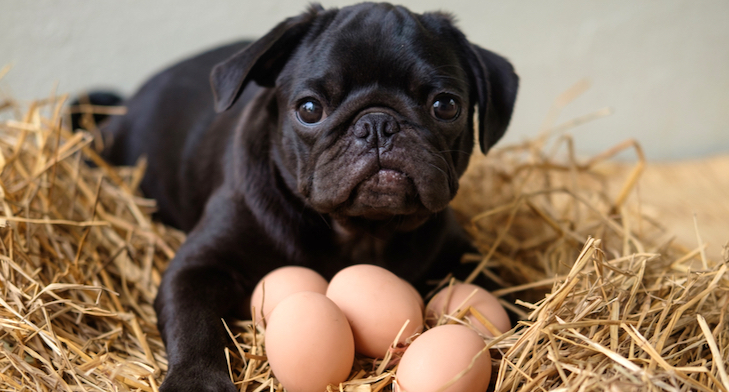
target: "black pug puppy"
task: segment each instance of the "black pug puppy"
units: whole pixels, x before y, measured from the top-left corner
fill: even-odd
[[[316,4],[303,14],[284,20],[258,41],[236,43],[203,54],[173,66],[151,79],[126,103],[128,114],[109,120],[101,130],[113,139],[104,154],[114,164],[132,164],[143,154],[149,158],[148,170],[141,186],[145,195],[158,200],[159,218],[190,233],[163,278],[155,304],[159,327],[168,352],[169,370],[161,391],[237,391],[228,376],[224,350],[226,339],[221,317],[248,317],[247,299],[255,285],[267,272],[285,265],[308,266],[328,278],[346,266],[361,263],[381,265],[426,291],[426,282],[459,270],[461,254],[474,250],[447,206],[457,192],[459,176],[466,170],[474,143],[474,113],[478,118],[479,145],[484,153],[504,134],[511,117],[519,81],[509,61],[467,41],[448,15],[440,13],[415,14],[404,8],[382,3],[367,3],[327,11]]]

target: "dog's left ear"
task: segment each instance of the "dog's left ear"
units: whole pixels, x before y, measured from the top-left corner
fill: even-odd
[[[519,79],[514,70],[513,66],[504,58],[477,45],[469,44],[471,51],[469,58],[469,64],[475,80],[479,110],[478,117],[479,122],[478,128],[481,151],[485,154],[504,134],[511,118],[518,88]]]
[[[270,87],[274,85],[276,77],[290,56],[306,34],[319,13],[323,8],[317,4],[311,4],[307,12],[300,15],[289,18],[280,23],[265,35],[231,57],[215,66],[211,72],[210,79],[213,90],[215,102],[215,110],[219,113],[224,111],[231,107],[239,97],[247,83],[252,80],[263,86]]]

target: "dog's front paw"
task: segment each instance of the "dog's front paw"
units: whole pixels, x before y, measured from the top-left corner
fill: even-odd
[[[159,389],[160,392],[238,392],[227,373],[223,373],[206,370],[201,370],[185,369],[187,370],[176,371],[168,373]]]

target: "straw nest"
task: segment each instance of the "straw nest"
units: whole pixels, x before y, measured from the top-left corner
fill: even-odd
[[[673,244],[659,223],[642,215],[633,190],[644,164],[639,146],[630,141],[589,160],[575,159],[570,137],[541,137],[531,141],[494,150],[486,157],[476,155],[453,204],[483,255],[469,255],[462,261],[473,265],[474,275],[484,273],[505,287],[494,294],[502,296],[504,305],[523,316],[519,326],[487,342],[493,356],[496,375],[491,386],[498,391],[560,390],[668,390],[729,391],[729,329],[727,325],[729,277],[726,260],[706,260],[702,246],[692,250]],[[63,126],[64,98],[54,96],[22,107],[11,99],[0,99],[0,190],[2,197],[0,228],[0,390],[64,391],[125,390],[156,391],[167,366],[152,304],[160,276],[185,235],[149,219],[155,203],[140,197],[137,188],[144,171],[144,161],[131,168],[111,168],[98,158],[91,135],[71,132]],[[263,343],[264,330],[250,321],[234,321],[227,325],[231,340],[226,353],[232,378],[241,391],[283,391],[267,365]],[[385,360],[357,359],[351,380],[330,390],[361,391],[390,391],[399,353],[395,349]],[[634,148],[640,158],[621,189],[608,189],[603,162],[624,148]],[[603,115],[604,111],[554,127],[551,120],[575,94],[572,90],[558,100],[544,127],[556,132]]]

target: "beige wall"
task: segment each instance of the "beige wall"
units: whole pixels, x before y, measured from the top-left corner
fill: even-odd
[[[567,108],[558,121],[564,121],[609,105],[616,112],[611,116],[573,130],[579,150],[587,155],[630,137],[639,139],[652,159],[675,159],[729,152],[729,1],[649,1],[619,0],[596,2],[575,0],[469,1],[402,0],[403,4],[416,11],[443,9],[453,12],[471,41],[500,53],[514,62],[522,81],[513,124],[507,138],[513,142],[535,134],[555,96],[584,77],[590,80],[593,87]],[[237,38],[261,35],[278,21],[303,10],[308,0],[203,0],[105,1],[76,0],[0,0],[0,66],[11,62],[15,68],[0,82],[0,92],[25,100],[48,95],[56,81],[60,92],[71,92],[103,86],[116,88],[128,95],[153,72],[167,64],[202,49]],[[353,1],[323,0],[324,6],[343,6]]]

